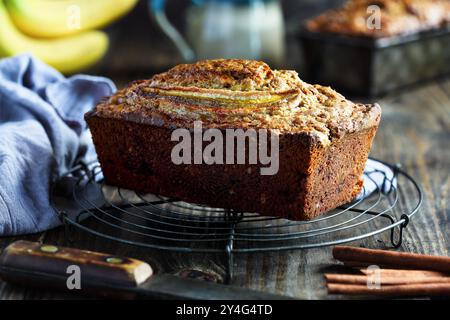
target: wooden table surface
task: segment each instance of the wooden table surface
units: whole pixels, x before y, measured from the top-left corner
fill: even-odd
[[[448,228],[450,215],[449,203],[450,195],[450,78],[391,95],[379,100],[383,110],[382,122],[371,155],[391,163],[401,163],[406,171],[418,180],[424,191],[424,202],[419,212],[407,227],[400,250],[404,251],[440,255],[449,255],[450,243]],[[339,298],[327,296],[323,278],[323,270],[336,265],[331,256],[331,247],[277,253],[240,255],[235,259],[233,284],[239,286],[306,299]],[[139,249],[94,237],[81,232],[75,232],[73,245],[80,248],[136,257],[150,261],[156,268],[157,272],[175,273],[186,268],[192,268],[204,270],[222,277],[225,273],[224,261],[222,257],[209,255],[168,253]],[[74,298],[74,296],[42,290],[21,288],[0,282],[0,299],[25,299]],[[0,239],[0,251],[13,241],[19,239],[30,239],[58,245],[64,245],[64,228],[58,228],[41,234],[23,237]],[[390,248],[389,232],[359,241],[355,241],[350,245],[374,248]]]

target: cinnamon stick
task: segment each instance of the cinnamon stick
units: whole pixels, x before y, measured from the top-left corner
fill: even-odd
[[[450,257],[440,256],[435,256],[411,253],[380,250],[369,249],[345,246],[337,246],[333,248],[333,257],[338,260],[365,263],[388,266],[396,268],[400,267],[412,269],[430,270],[446,272],[450,272]]]
[[[347,284],[327,283],[328,294],[360,295],[366,295],[389,296],[450,296],[450,284],[446,283],[411,284],[382,286],[379,288],[370,288],[366,285],[351,284]]]
[[[446,283],[450,284],[450,277],[432,276],[433,277],[427,276],[409,275],[400,277],[396,276],[386,276],[380,275],[379,282],[380,285],[408,284],[433,283]],[[373,280],[377,280],[367,275],[336,274],[325,274],[325,279],[330,283],[358,284],[362,285],[366,285]]]
[[[399,278],[406,277],[449,277],[450,279],[450,274],[442,272],[425,270],[413,270],[391,269],[381,268],[376,271],[383,277],[401,277]],[[357,270],[366,275],[371,275],[375,272],[373,269],[361,268]]]

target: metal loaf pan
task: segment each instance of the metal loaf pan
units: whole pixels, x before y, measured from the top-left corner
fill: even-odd
[[[366,97],[380,96],[396,89],[423,82],[450,74],[450,26],[434,30],[399,36],[376,39],[353,37],[307,31],[304,27],[299,34],[304,53],[305,65],[302,75],[307,81],[331,86],[337,90],[353,96]]]

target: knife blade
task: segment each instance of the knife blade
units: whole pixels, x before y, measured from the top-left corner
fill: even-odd
[[[102,253],[71,248],[55,246],[20,240],[9,245],[0,256],[0,278],[8,282],[21,285],[57,289],[61,291],[105,297],[115,297],[131,299],[178,299],[201,300],[269,300],[292,299],[288,297],[256,291],[234,286],[225,285],[167,274],[154,274],[152,268],[148,263],[132,258],[114,256]]]

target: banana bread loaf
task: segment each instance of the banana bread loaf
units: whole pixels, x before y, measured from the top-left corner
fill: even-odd
[[[412,33],[441,27],[450,23],[450,0],[444,0],[350,0],[342,7],[335,10],[328,11],[311,20],[307,24],[307,29],[311,31],[332,33],[344,35],[355,36],[372,37],[377,38]],[[368,28],[368,22],[369,18],[373,13],[369,7],[376,4],[380,9],[380,28]]]
[[[350,201],[361,191],[363,170],[380,119],[381,111],[378,105],[354,104],[330,88],[304,83],[294,71],[273,70],[263,62],[240,60],[211,60],[177,66],[148,80],[137,81],[101,103],[85,117],[91,130],[101,166],[107,183],[125,188],[167,196],[195,203],[298,220],[307,220]],[[194,124],[201,121],[201,133],[213,128],[225,136],[230,129],[262,130],[278,139],[278,171],[274,174],[262,175],[261,170],[268,163],[246,161],[239,163],[218,161],[214,164],[173,163],[173,151],[180,141],[172,139],[176,129],[188,128],[190,135],[195,136]],[[201,142],[202,148],[209,144],[205,139]],[[250,149],[250,137],[245,144]],[[274,139],[268,150],[274,148]]]

